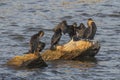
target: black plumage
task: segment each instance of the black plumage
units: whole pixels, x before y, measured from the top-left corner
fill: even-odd
[[[56,30],[61,29],[61,32],[65,34],[67,31],[67,22],[68,21],[64,20],[58,24],[53,30],[55,33]]]
[[[45,47],[45,43],[40,41],[39,42],[39,46],[38,47],[40,53]]]
[[[31,38],[30,40],[30,50],[29,51],[30,53],[34,53],[42,50],[41,49],[43,49],[43,43],[42,43],[39,41],[39,38],[41,38],[44,35],[44,32],[43,31],[39,31],[37,34],[34,34]],[[42,44],[42,45],[41,44]],[[40,49],[40,50],[39,50]]]
[[[80,39],[83,39],[84,32],[86,28],[84,24],[83,23],[79,23],[81,24],[77,27],[76,28],[76,37]]]
[[[83,38],[86,39],[90,39],[90,40],[94,39],[94,37],[96,33],[97,28],[95,22],[90,18],[89,17],[87,24],[88,26],[85,30]]]
[[[52,50],[56,48],[55,47],[59,42],[62,35],[62,33],[61,29],[56,29],[56,30],[53,35],[51,39],[51,45],[50,49]]]
[[[67,32],[69,36],[71,39],[75,36],[76,36],[76,31],[77,23],[73,23],[72,25],[68,25],[67,28]]]

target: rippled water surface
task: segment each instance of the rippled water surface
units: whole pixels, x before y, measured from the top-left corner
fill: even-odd
[[[0,0],[0,52],[1,56],[0,57],[0,80],[119,80],[120,78],[120,0]],[[28,50],[29,47],[28,43],[31,36],[40,30],[44,30],[45,34],[44,38],[42,39],[47,43],[46,50],[48,47],[49,49],[51,36],[53,35],[52,29],[61,21],[63,20],[67,20],[69,24],[72,24],[73,22],[77,22],[78,24],[82,22],[86,25],[87,19],[90,18],[90,17],[94,19],[97,26],[97,33],[95,37],[96,40],[100,40],[99,41],[101,45],[101,48],[99,52],[96,56],[96,57],[95,61],[83,61],[85,62],[77,61],[70,61],[64,60],[62,61],[60,60],[48,62],[47,63],[49,66],[45,68],[41,69],[23,70],[18,70],[7,67],[2,64],[4,64],[11,58],[15,56],[16,55],[21,55]],[[61,43],[63,43],[70,39],[67,36],[67,38],[63,36],[62,40],[61,38]]]

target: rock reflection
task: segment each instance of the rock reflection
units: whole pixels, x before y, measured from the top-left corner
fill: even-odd
[[[73,68],[84,69],[91,68],[95,66],[96,66],[97,62],[97,59],[95,58],[91,58],[87,59],[83,59],[78,61],[79,60],[74,61],[70,60],[60,60],[50,61],[51,65],[51,67],[58,68],[65,68],[63,67],[69,68]]]
[[[101,0],[77,0],[75,1],[63,1],[62,4],[65,5],[73,4],[82,3],[82,4],[85,3],[97,3],[103,1]]]

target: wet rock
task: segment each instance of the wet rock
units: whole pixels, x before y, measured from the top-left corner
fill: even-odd
[[[48,65],[43,61],[54,60],[60,59],[75,60],[82,60],[89,57],[91,58],[95,56],[98,52],[100,48],[100,46],[99,42],[95,41],[79,40],[81,41],[72,41],[71,39],[71,41],[63,45],[60,45],[56,47],[56,50],[48,50],[44,51],[41,55],[38,53],[34,54],[36,53],[32,54],[32,53],[21,55],[23,56],[16,56],[11,59],[7,62],[7,65],[12,66],[14,66],[20,68],[36,68],[45,67]]]
[[[14,67],[25,68],[35,68],[46,67],[47,65],[41,57],[40,55],[33,54],[29,53],[31,54],[25,54],[21,56],[16,56],[11,59],[7,62],[7,65]]]
[[[56,50],[52,51],[54,50],[47,50],[41,54],[43,60],[47,61],[48,60],[64,59],[71,60],[77,60],[87,57],[94,57],[98,52],[100,48],[100,45],[98,41],[86,41],[88,40],[73,41],[71,39],[71,41],[63,45],[60,45],[56,47]]]

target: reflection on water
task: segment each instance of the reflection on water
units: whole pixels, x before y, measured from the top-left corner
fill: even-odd
[[[51,67],[59,67],[60,68],[65,67],[74,68],[85,69],[93,67],[97,64],[97,62],[96,58],[91,58],[93,59],[88,59],[87,61],[87,59],[82,61],[78,61],[64,60],[57,60],[49,62],[52,63]]]
[[[120,69],[120,59],[119,55],[120,51],[120,18],[120,10],[119,12],[120,4],[120,0],[116,0],[112,1],[113,0],[0,0],[0,54],[1,52],[0,61],[0,80],[119,80]],[[94,19],[96,23],[97,27],[97,32],[95,38],[97,41],[98,39],[101,45],[101,48],[95,59],[91,60],[83,61],[76,61],[62,60],[50,61],[46,63],[50,66],[42,69],[22,70],[18,70],[7,67],[2,64],[4,64],[12,57],[17,55],[21,55],[28,50],[30,37],[41,29],[45,31],[45,35],[43,39],[42,40],[47,44],[45,49],[49,48],[50,46],[50,41],[51,37],[53,34],[52,30],[56,24],[57,25],[61,20],[67,20],[69,25],[70,24],[74,23],[72,22],[77,22],[78,26],[82,21],[86,26],[87,24],[86,20],[90,17]],[[68,41],[69,41],[69,37],[63,36],[60,43],[64,43]]]
[[[69,1],[71,0],[65,0],[67,1],[62,1],[62,5],[72,5],[75,4],[76,5],[77,4],[81,4],[79,3],[84,4],[82,3],[86,4],[93,4],[98,3],[104,1],[102,0],[86,0],[88,1],[84,0],[74,0],[76,1],[73,0]],[[69,7],[70,7],[71,6],[69,6]]]

